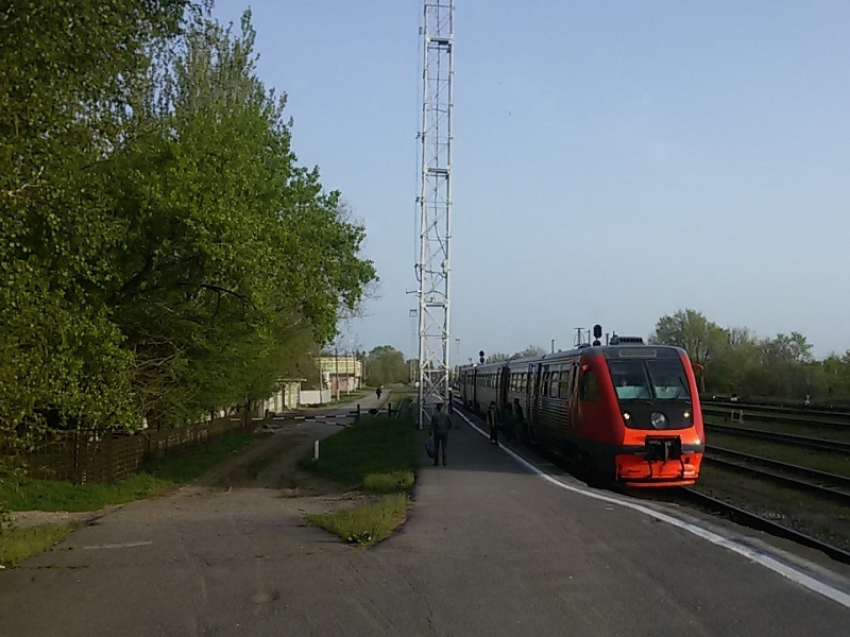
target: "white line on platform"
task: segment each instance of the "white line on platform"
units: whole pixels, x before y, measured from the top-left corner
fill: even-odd
[[[604,502],[632,509],[655,519],[672,525],[734,552],[783,576],[808,589],[840,604],[846,608],[850,608],[850,594],[780,561],[768,554],[699,526],[639,504],[618,499],[614,497],[566,484],[549,475],[539,468],[500,443],[499,446],[528,470],[554,485],[566,490]],[[465,420],[470,426],[483,436],[490,436],[461,412],[454,412]]]
[[[153,541],[140,541],[138,542],[130,542],[110,544],[87,546],[81,548],[81,550],[91,550],[110,549],[133,548],[151,545]]]

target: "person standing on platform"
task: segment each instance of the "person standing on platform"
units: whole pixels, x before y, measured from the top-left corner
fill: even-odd
[[[451,428],[451,421],[449,415],[443,410],[444,404],[441,402],[436,404],[436,411],[431,418],[431,433],[433,437],[434,445],[434,466],[438,465],[441,455],[442,449],[442,464],[446,467],[446,454],[448,433]]]

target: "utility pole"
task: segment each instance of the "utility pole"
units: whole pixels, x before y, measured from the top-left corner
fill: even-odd
[[[421,139],[421,185],[419,202],[419,262],[415,265],[419,287],[419,386],[418,390],[419,410],[418,427],[424,429],[428,404],[440,400],[448,403],[450,382],[450,296],[451,182],[453,86],[453,44],[454,0],[424,0],[424,23],[421,29],[423,40],[423,91]]]

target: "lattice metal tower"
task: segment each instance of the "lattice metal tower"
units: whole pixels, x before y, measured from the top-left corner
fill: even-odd
[[[420,221],[419,225],[420,245],[419,261],[416,267],[419,289],[419,427],[424,428],[426,421],[426,412],[431,404],[439,399],[448,400],[450,381],[450,278],[452,118],[453,100],[453,46],[454,0],[425,0],[422,33],[424,43],[422,126],[420,133],[422,145],[421,164]]]

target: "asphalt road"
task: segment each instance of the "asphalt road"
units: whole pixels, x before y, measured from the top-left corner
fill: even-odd
[[[448,467],[430,467],[424,455],[409,520],[397,535],[368,551],[347,547],[322,530],[304,526],[298,499],[282,498],[275,489],[202,490],[188,487],[172,497],[129,504],[73,534],[55,549],[0,574],[0,635],[7,636],[363,635],[529,635],[650,635],[845,636],[850,633],[850,586],[846,580],[815,565],[772,551],[755,539],[659,505],[620,503],[620,495],[592,490],[550,466],[544,468],[556,476],[547,480],[533,473],[507,451],[493,446],[468,424],[450,434]],[[320,422],[300,425],[318,437],[329,434],[336,426]]]

